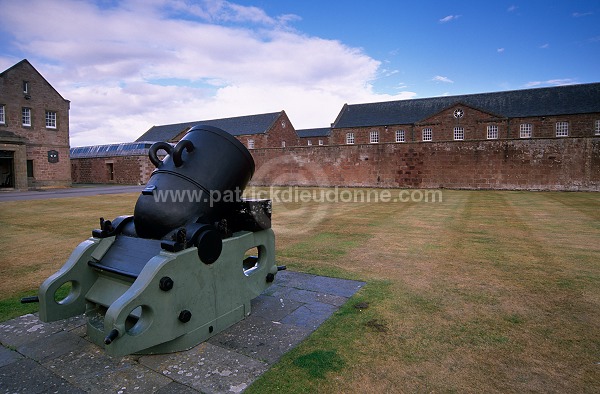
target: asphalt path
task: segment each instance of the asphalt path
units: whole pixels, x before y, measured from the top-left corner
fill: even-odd
[[[0,202],[10,201],[29,200],[47,199],[73,197],[77,197],[108,194],[140,193],[146,185],[135,185],[131,186],[115,185],[103,185],[101,186],[76,186],[68,188],[52,189],[25,191],[0,191]]]

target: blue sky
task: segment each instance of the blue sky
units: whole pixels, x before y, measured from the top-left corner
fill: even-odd
[[[285,110],[296,128],[328,127],[344,104],[519,89],[600,81],[600,1],[390,1],[236,0],[107,0],[87,1],[65,0],[29,0],[26,13],[19,0],[0,0],[4,16],[0,29],[0,69],[5,69],[26,57],[70,103],[71,146],[132,141],[153,125]]]

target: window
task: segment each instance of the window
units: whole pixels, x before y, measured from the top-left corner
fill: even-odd
[[[354,144],[355,140],[354,135],[354,133],[347,133],[346,136],[346,144]]]
[[[29,108],[22,108],[22,125],[25,126],[31,126],[31,109]]]
[[[596,120],[595,123],[595,135],[600,135],[600,120]]]
[[[496,125],[488,125],[487,128],[487,139],[498,139],[498,126]]]
[[[564,137],[568,136],[568,122],[557,122],[556,125],[556,137]]]
[[[281,147],[284,148],[286,147],[286,142],[284,141],[281,142]]]
[[[0,124],[5,124],[5,107],[4,105],[0,105]]]
[[[395,133],[395,141],[398,142],[405,142],[405,131],[403,130],[397,130]]]
[[[248,149],[254,149],[255,147],[255,143],[253,139],[249,139],[247,142],[248,146]]]
[[[56,112],[52,111],[46,111],[46,128],[50,128],[55,129],[56,127]]]
[[[432,141],[432,129],[430,128],[424,128],[422,131],[422,141]]]
[[[370,143],[379,143],[379,132],[377,131],[371,131],[370,134]]]
[[[464,128],[462,127],[455,127],[454,130],[454,140],[464,140]]]
[[[23,81],[23,93],[27,94],[28,92],[29,94],[29,85],[28,81]]]
[[[521,124],[520,127],[520,138],[531,138],[532,136],[532,124]]]
[[[307,144],[308,146],[312,146],[312,141],[311,140],[307,140]]]
[[[322,141],[324,140],[319,139],[318,141],[318,145],[322,146],[324,142]]]
[[[33,160],[27,160],[26,164],[27,168],[27,177],[34,177],[34,169]]]

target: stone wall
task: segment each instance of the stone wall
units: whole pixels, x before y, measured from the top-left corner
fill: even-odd
[[[299,147],[280,149],[257,149],[252,152],[257,165],[257,171],[252,181],[253,185],[285,185],[405,188],[505,189],[524,190],[577,190],[600,191],[600,138],[572,138],[523,139],[417,143],[399,144],[394,143]]]
[[[331,186],[399,188],[505,189],[521,190],[600,191],[600,137],[584,138],[554,138],[415,143],[389,143],[254,149],[250,150],[256,163],[256,170],[251,185]],[[77,183],[100,183],[145,184],[154,168],[146,156],[71,159],[73,181]],[[111,162],[113,171],[112,181],[108,170]]]
[[[120,184],[139,184],[146,183],[149,177],[148,165],[152,166],[147,156],[114,156],[116,157],[71,159],[71,170],[74,183],[102,183],[107,184],[111,183]]]

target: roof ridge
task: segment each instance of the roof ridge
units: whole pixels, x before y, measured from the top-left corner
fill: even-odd
[[[560,89],[564,89],[572,87],[582,87],[596,85],[600,86],[600,82],[589,82],[591,83],[570,84],[555,86],[536,87],[520,89],[502,90],[491,92],[469,93],[453,95],[446,95],[405,99],[382,101],[372,102],[366,103],[344,104],[348,106],[355,106],[375,104],[396,103],[406,101],[421,101],[445,98],[454,98],[476,96],[495,95],[517,93],[523,93],[536,91]]]

